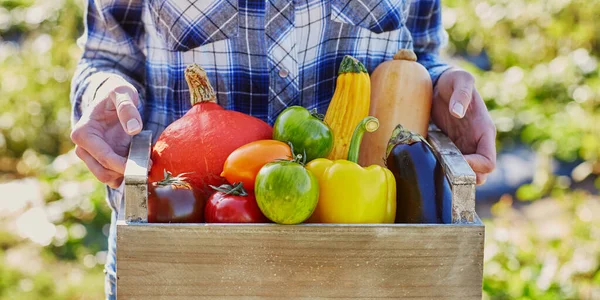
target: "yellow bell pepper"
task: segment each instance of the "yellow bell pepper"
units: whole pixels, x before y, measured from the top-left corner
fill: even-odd
[[[331,160],[320,158],[314,160],[307,164],[306,168],[312,172],[318,179],[320,189],[318,203],[316,208],[308,222],[315,223],[394,223],[396,211],[396,184],[394,176],[389,169],[376,165],[372,165],[364,168],[357,164],[360,143],[365,131],[374,132],[379,126],[378,120],[374,117],[367,117],[362,120],[355,130],[350,145],[348,160]]]

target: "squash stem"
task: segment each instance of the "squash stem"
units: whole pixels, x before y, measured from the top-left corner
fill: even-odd
[[[379,122],[377,118],[372,116],[368,116],[361,120],[361,121],[355,129],[350,143],[348,155],[348,161],[355,162],[353,163],[358,163],[359,152],[360,150],[360,145],[362,141],[363,136],[365,132],[372,132],[376,131],[379,127]]]
[[[205,70],[197,64],[192,64],[187,67],[185,71],[185,78],[189,88],[191,104],[192,106],[199,103],[206,102],[211,102],[216,103],[216,94],[211,84],[210,83]]]
[[[413,61],[417,61],[417,57],[413,50],[407,49],[399,49],[398,51],[393,57],[394,60],[402,60]]]
[[[346,55],[343,59],[340,66],[338,74],[349,73],[367,73],[367,70],[363,64],[357,59],[349,55]]]

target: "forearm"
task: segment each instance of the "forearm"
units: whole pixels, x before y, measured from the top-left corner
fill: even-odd
[[[447,34],[443,26],[441,17],[442,11],[440,0],[411,0],[410,8],[406,24],[411,33],[413,40],[413,48],[419,63],[423,65],[429,72],[434,85],[436,84],[441,74],[449,68],[448,64],[443,61],[439,54],[440,49],[446,45],[448,40]]]
[[[87,2],[86,8],[85,29],[84,35],[78,40],[78,44],[82,48],[83,52],[71,82],[71,91],[72,123],[78,122],[85,108],[91,104],[98,89],[110,76],[119,76],[135,87],[139,95],[138,109],[143,107],[145,91],[143,87],[145,70],[145,57],[139,46],[143,30],[143,25],[141,19],[143,4],[141,0],[94,0]]]

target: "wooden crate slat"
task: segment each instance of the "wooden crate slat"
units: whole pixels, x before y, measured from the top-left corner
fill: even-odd
[[[481,299],[484,230],[482,225],[457,226],[451,225],[416,226],[410,225],[376,226],[320,226],[244,225],[129,225],[121,221],[118,226],[117,256],[118,266],[118,299],[178,299],[191,298],[217,299],[217,295],[225,299],[240,299],[252,296],[283,299],[311,297],[359,299],[372,298],[441,298]]]

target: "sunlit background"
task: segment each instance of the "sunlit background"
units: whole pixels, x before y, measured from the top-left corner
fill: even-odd
[[[443,23],[449,33],[451,43],[444,52],[448,59],[472,72],[476,76],[478,89],[485,99],[498,129],[498,168],[477,192],[477,208],[486,225],[484,292],[486,298],[509,299],[600,299],[600,196],[600,73],[598,65],[600,57],[600,1],[540,0],[444,0]],[[104,190],[73,153],[70,139],[69,98],[70,79],[80,53],[74,42],[82,32],[83,0],[0,0],[0,299],[101,299],[103,295],[103,267],[110,210],[104,201]]]

